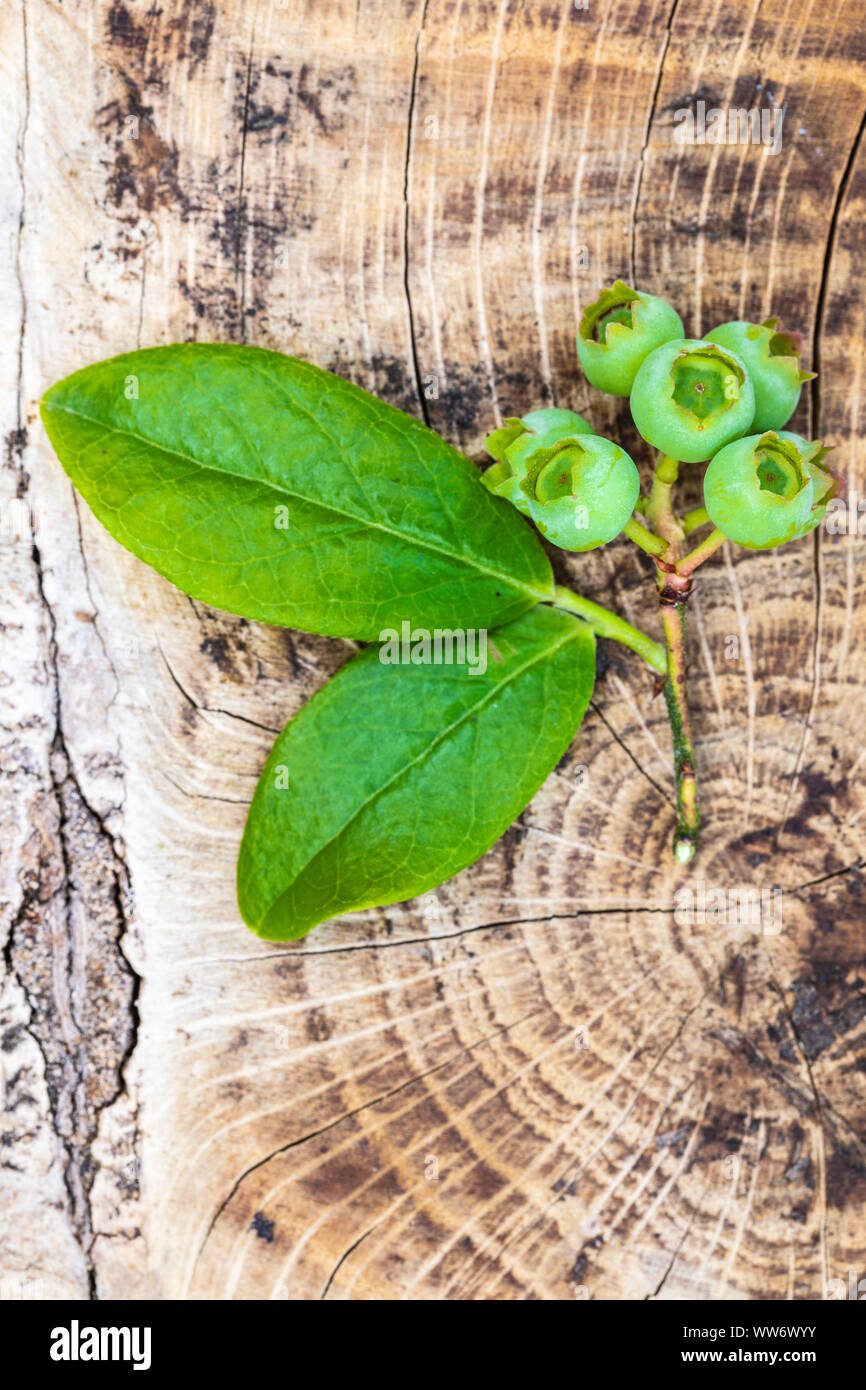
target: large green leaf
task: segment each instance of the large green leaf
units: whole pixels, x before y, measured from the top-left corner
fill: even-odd
[[[277,739],[259,782],[249,815],[238,862],[238,895],[243,918],[262,937],[281,940],[299,938],[323,920],[345,912],[407,899],[431,888],[478,858],[492,845],[531,798],[566,749],[586,709],[595,678],[594,636],[583,623],[555,609],[538,607],[495,633],[489,645],[486,672],[455,665],[385,665],[377,645],[363,651],[305,706]]]
[[[382,629],[407,620],[432,628],[459,624],[491,628],[509,621],[552,593],[553,577],[539,540],[513,507],[487,493],[473,464],[426,427],[333,374],[301,361],[258,348],[205,344],[185,344],[130,353],[81,370],[52,386],[42,401],[42,416],[52,444],[69,476],[100,520],[117,540],[190,595],[244,616],[330,635],[375,639]]]

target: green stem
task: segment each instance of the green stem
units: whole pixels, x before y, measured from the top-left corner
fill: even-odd
[[[555,586],[553,604],[571,612],[585,620],[597,635],[616,640],[629,647],[645,660],[657,675],[664,677],[667,671],[667,659],[664,647],[634,627],[622,618],[597,604],[576,594],[565,586]]]
[[[723,544],[726,538],[717,527],[692,551],[677,564],[677,572],[680,576],[687,577],[701,564]]]
[[[674,857],[683,865],[691,861],[697,849],[700,823],[691,729],[686,693],[684,638],[686,595],[674,600],[662,596],[661,611],[668,655],[668,671],[662,688],[667,707],[673,742],[678,819],[673,841]]]
[[[685,514],[681,519],[682,528],[686,536],[697,529],[709,522],[709,516],[706,507],[701,506]]]
[[[632,516],[623,528],[623,533],[632,541],[651,556],[658,557],[664,554],[668,547],[667,542],[660,537],[655,535]]]
[[[668,542],[671,547],[677,547],[683,539],[683,528],[674,513],[671,499],[672,489],[678,478],[679,462],[671,456],[662,455],[657,463],[649,500],[646,509],[646,516],[656,534]],[[676,555],[666,558],[675,559]]]

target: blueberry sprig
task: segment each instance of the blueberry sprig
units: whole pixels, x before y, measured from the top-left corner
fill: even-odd
[[[842,480],[826,465],[827,447],[783,429],[796,408],[803,384],[816,374],[802,370],[800,335],[781,330],[778,319],[726,322],[699,339],[684,338],[682,321],[668,303],[616,281],[582,312],[577,337],[577,354],[589,382],[610,394],[627,397],[638,434],[660,452],[649,493],[641,496],[637,467],[617,443],[597,436],[583,417],[565,409],[541,409],[507,422],[486,441],[495,463],[483,474],[486,485],[529,517],[548,542],[575,553],[596,548],[622,533],[652,557],[667,657],[667,671],[661,683],[672,729],[678,814],[673,846],[677,861],[688,864],[697,849],[700,825],[692,739],[686,695],[684,636],[686,606],[695,570],[727,540],[750,549],[769,549],[805,536],[819,525]],[[674,508],[673,493],[681,463],[705,463],[704,506],[680,516]],[[558,605],[577,611],[569,591],[557,589]],[[688,537],[707,525],[714,528],[689,551]],[[592,625],[595,616],[587,610],[580,613]]]
[[[703,338],[685,338],[682,320],[666,302],[617,281],[581,314],[577,352],[591,383],[628,399],[638,433],[660,452],[650,488],[642,495],[638,468],[625,450],[572,410],[544,408],[506,421],[487,440],[493,462],[482,478],[472,461],[419,421],[312,363],[249,345],[184,343],[143,348],[82,368],[47,389],[41,403],[42,422],[68,477],[112,537],[191,597],[244,618],[365,644],[279,733],[259,779],[237,858],[238,907],[249,928],[268,940],[296,940],[328,918],[412,899],[470,865],[495,843],[559,763],[588,710],[597,670],[596,638],[616,639],[647,664],[665,698],[672,731],[677,794],[676,859],[687,864],[697,848],[700,820],[686,689],[684,623],[694,572],[727,539],[753,549],[772,548],[814,530],[839,487],[824,446],[785,429],[808,374],[800,366],[800,340],[773,321],[724,324]],[[622,534],[652,558],[664,643],[557,580],[541,538],[569,552],[591,551]],[[680,466],[705,461],[704,505],[682,516],[673,503]]]

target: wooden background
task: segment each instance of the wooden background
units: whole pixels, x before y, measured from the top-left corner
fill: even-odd
[[[674,300],[693,335],[726,318],[779,313],[805,333],[820,378],[796,423],[835,442],[849,485],[863,491],[866,35],[859,2],[756,0],[350,0],[223,3],[13,0],[2,8],[2,555],[0,658],[4,973],[0,993],[0,1297],[460,1299],[822,1299],[866,1271],[866,954],[863,901],[866,537],[818,535],[778,553],[720,552],[701,573],[690,637],[698,763],[707,820],[703,852],[689,871],[671,865],[672,787],[665,711],[635,657],[609,647],[591,712],[572,750],[514,827],[479,864],[421,900],[332,922],[295,946],[270,946],[245,931],[234,908],[233,865],[249,799],[274,733],[351,653],[352,644],[253,625],[189,600],[116,546],[72,492],[38,424],[37,401],[46,385],[83,364],[132,347],[188,339],[252,342],[309,357],[418,414],[478,459],[495,420],[547,402],[579,408],[646,459],[616,402],[587,391],[572,346],[578,306],[616,275]],[[707,105],[785,109],[782,149],[675,144],[675,111]],[[739,884],[782,890],[780,932],[677,921],[673,893],[699,881],[724,892]],[[559,564],[577,586],[637,619],[650,589],[649,565],[622,542]]]

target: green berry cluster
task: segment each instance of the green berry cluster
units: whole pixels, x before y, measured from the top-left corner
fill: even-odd
[[[770,548],[802,536],[819,524],[841,481],[825,466],[826,447],[783,429],[797,405],[803,382],[815,375],[800,368],[800,336],[782,331],[775,317],[756,324],[731,320],[698,339],[685,338],[681,318],[665,301],[616,281],[583,311],[577,336],[577,356],[590,383],[611,394],[629,398],[630,413],[641,437],[675,463],[709,463],[704,480],[706,519],[722,536],[750,549]],[[518,419],[510,419],[486,441],[495,463],[483,474],[486,485],[526,514],[549,541],[569,551],[585,551],[607,543],[623,530],[657,558],[669,541],[652,545],[632,517],[635,508],[652,520],[653,498],[641,499],[636,464],[618,444],[596,435],[585,419],[568,409],[540,409]]]

